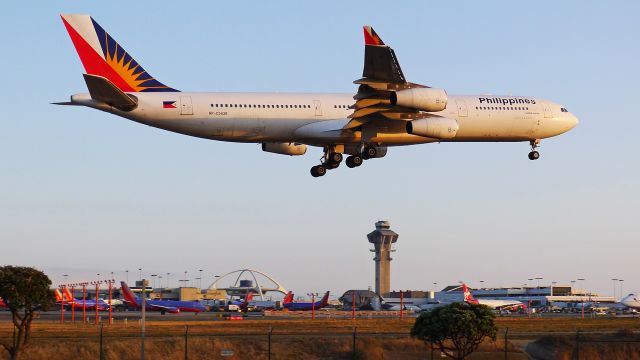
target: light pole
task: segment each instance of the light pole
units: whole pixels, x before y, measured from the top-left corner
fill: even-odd
[[[152,274],[150,275],[152,278],[152,289],[151,293],[153,294],[154,290],[155,287],[156,289],[156,279],[158,275],[156,274]]]
[[[580,281],[581,293],[581,316],[583,320],[584,318],[584,297],[583,299],[584,294],[584,290],[583,281],[586,279],[582,278],[578,278],[577,280]]]
[[[137,269],[139,270],[139,277],[142,282],[142,268]]]
[[[437,286],[437,282],[433,282],[432,285],[433,283],[433,289],[434,297],[435,299],[435,294]]]
[[[613,295],[614,303],[616,300],[616,287],[617,281],[620,279],[614,278],[612,279],[611,279],[613,283]],[[622,294],[620,294],[620,295],[622,299]]]
[[[623,287],[622,287],[624,279],[623,281],[623,279],[619,279],[620,287],[620,296],[623,297]]]
[[[184,273],[184,280],[185,286],[186,288],[187,278],[187,270],[185,270]]]
[[[167,272],[166,274],[167,280],[166,279],[167,285],[166,287],[169,288],[170,286],[170,277],[171,273]]]
[[[125,270],[126,276],[126,282],[128,286],[129,284],[129,270]]]
[[[481,285],[481,289],[484,289],[484,280],[481,280],[479,281]]]
[[[552,284],[551,290],[550,292],[552,297],[554,294],[554,290],[555,286],[557,283],[558,282],[554,281],[550,284]]]
[[[200,273],[199,278],[199,287],[201,291],[202,289],[202,275],[203,269],[200,269],[199,272]]]

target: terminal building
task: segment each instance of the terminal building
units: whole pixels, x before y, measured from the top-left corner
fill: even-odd
[[[530,286],[486,288],[477,289],[469,288],[472,294],[476,299],[480,299],[484,298],[488,299],[517,300],[535,307],[540,307],[551,306],[560,303],[569,305],[587,302],[606,304],[612,304],[616,302],[614,296],[604,296],[582,289],[578,289],[565,285],[554,285],[552,286]],[[392,304],[400,304],[400,293],[403,294],[403,304],[418,306],[430,303],[446,303],[463,301],[462,285],[450,285],[438,292],[409,290],[405,291],[393,291],[389,293],[389,297],[384,298],[385,303]]]

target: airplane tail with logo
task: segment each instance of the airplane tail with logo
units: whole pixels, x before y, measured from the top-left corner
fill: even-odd
[[[64,289],[63,287],[63,296],[65,297],[65,301],[68,303],[74,303],[76,300],[69,289],[70,288],[65,287]]]
[[[322,307],[326,306],[328,304],[329,294],[331,292],[327,291],[321,300],[319,306]]]
[[[294,294],[290,290],[284,298],[282,303],[284,304],[288,304],[293,302]]]
[[[123,92],[174,92],[179,91],[165,85],[153,77],[116,41],[89,15],[61,14],[61,18],[81,60],[87,74],[106,79]]]
[[[463,287],[464,301],[469,304],[479,304],[478,300],[477,300],[473,297],[466,284],[464,283],[463,282],[462,287]]]
[[[63,296],[59,289],[54,289],[54,295],[56,299],[56,303],[57,302],[59,303],[63,301]]]
[[[132,304],[130,305],[138,306],[138,299],[128,286],[124,281],[121,281],[121,289],[125,299],[127,303]]]

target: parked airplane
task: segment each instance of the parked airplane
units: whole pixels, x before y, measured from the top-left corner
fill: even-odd
[[[65,302],[77,308],[83,308],[83,301],[82,299],[76,299],[71,292],[69,288],[65,287],[63,291],[65,299]],[[99,299],[97,301],[99,310],[107,310],[111,306],[123,305],[123,303],[121,300],[112,298],[109,304],[109,300]],[[91,308],[95,307],[96,301],[95,299],[86,299],[84,302],[86,304],[85,308]]]
[[[471,304],[479,304],[488,306],[495,309],[513,309],[513,310],[526,308],[526,305],[520,301],[514,300],[485,299],[475,299],[469,290],[466,284],[462,283],[464,297],[463,298],[466,303]]]
[[[632,309],[640,309],[640,299],[635,295],[637,294],[630,293],[625,297],[620,300],[620,303],[627,307],[631,308]]]
[[[172,313],[189,312],[199,313],[207,310],[203,305],[196,301],[186,301],[164,300],[155,300],[149,299],[145,301],[146,306],[145,309],[152,311],[159,311],[164,314],[166,312]],[[142,299],[138,298],[131,290],[123,280],[121,286],[122,292],[127,303],[137,308],[141,308],[142,304]]]
[[[288,304],[292,302],[293,302],[294,295],[291,290],[285,296],[283,299],[282,304]]]
[[[327,291],[320,301],[312,302],[295,302],[291,299],[293,299],[293,293],[290,292],[285,299],[283,302],[283,308],[294,311],[303,310],[309,310],[316,309],[314,310],[320,309],[327,306],[329,297],[329,291]],[[291,295],[289,300],[289,294]]]
[[[322,147],[324,154],[319,165],[310,168],[313,177],[323,176],[327,171],[338,167],[347,153],[346,165],[351,168],[362,166],[363,160],[385,157],[388,147],[439,142],[530,142],[529,160],[539,159],[538,147],[542,139],[560,135],[576,126],[579,120],[564,107],[550,101],[529,96],[449,95],[443,90],[407,81],[392,48],[386,45],[370,26],[364,26],[365,49],[363,77],[353,82],[359,86],[356,94],[336,93],[203,93],[181,92],[162,83],[150,74],[107,32],[88,15],[60,15],[86,71],[84,78],[90,93],[73,94],[69,102],[55,103],[61,105],[81,105],[108,112],[147,125],[187,135],[215,140],[262,144],[262,151],[293,156],[306,154],[307,146]]]

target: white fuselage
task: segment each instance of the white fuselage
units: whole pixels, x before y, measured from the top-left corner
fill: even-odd
[[[319,146],[338,144],[357,144],[362,142],[364,132],[368,142],[384,146],[393,146],[445,141],[528,141],[556,136],[573,128],[577,123],[577,118],[557,104],[546,100],[526,97],[478,95],[470,96],[460,96],[450,95],[446,109],[432,114],[457,120],[459,130],[453,139],[442,140],[407,134],[406,122],[401,120],[379,120],[366,124],[361,131],[342,131],[354,109],[349,108],[354,102],[352,94],[330,93],[218,93],[154,92],[148,93],[129,93],[138,99],[138,106],[133,111],[125,112],[92,100],[89,94],[78,94],[71,97],[73,103],[103,110],[151,126],[187,135],[216,140],[238,142],[296,142]]]

